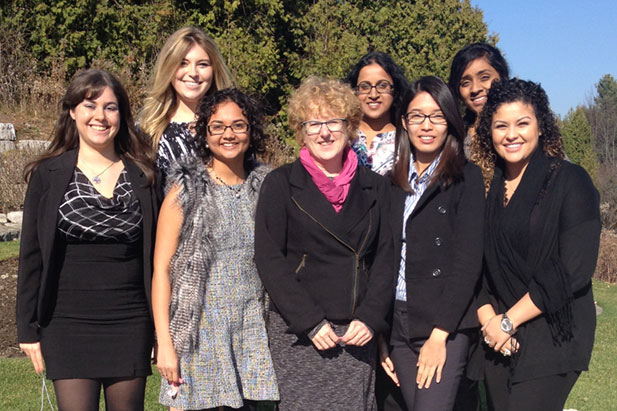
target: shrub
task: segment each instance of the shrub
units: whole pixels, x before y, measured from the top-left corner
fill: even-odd
[[[601,234],[598,261],[595,273],[594,274],[594,278],[602,281],[615,284],[617,281],[617,234],[614,230],[603,229]]]
[[[33,149],[16,149],[0,153],[0,212],[4,212],[20,210],[23,208],[24,199],[27,185],[23,177],[23,170],[26,164],[33,160],[40,152]]]

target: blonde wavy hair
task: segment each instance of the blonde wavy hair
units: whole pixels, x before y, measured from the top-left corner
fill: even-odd
[[[311,116],[325,114],[339,116],[345,119],[345,127],[349,141],[357,139],[357,131],[363,115],[361,104],[350,86],[338,80],[311,76],[304,81],[293,94],[289,101],[288,113],[290,125],[294,131],[296,143],[303,145],[304,134],[302,128],[302,122],[309,120]]]
[[[159,53],[154,69],[154,73],[149,91],[139,116],[139,128],[150,137],[155,150],[164,131],[168,125],[178,105],[176,93],[172,85],[172,81],[176,72],[185,56],[194,45],[198,45],[204,49],[209,56],[213,71],[214,82],[205,95],[211,94],[218,90],[231,87],[234,83],[231,75],[218,48],[212,39],[200,29],[195,27],[184,27],[173,33],[168,39]]]

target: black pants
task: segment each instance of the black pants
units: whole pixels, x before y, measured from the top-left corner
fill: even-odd
[[[408,411],[400,389],[384,371],[379,361],[377,361],[376,370],[376,374],[375,395],[377,403],[377,407],[378,411]]]
[[[401,386],[401,390],[409,411],[451,411],[455,402],[458,386],[466,365],[468,351],[469,337],[461,332],[449,337],[446,344],[447,355],[446,362],[442,371],[441,383],[432,382],[430,388],[418,389],[416,384],[417,364],[419,353],[426,339],[410,341],[407,337],[407,313],[402,304],[395,304],[391,341],[392,349],[391,356]]]
[[[508,389],[509,367],[499,364],[487,363],[485,370],[485,384],[487,396],[488,411],[562,411],[569,394],[581,372],[574,371],[563,374],[553,375],[520,382],[512,384]]]

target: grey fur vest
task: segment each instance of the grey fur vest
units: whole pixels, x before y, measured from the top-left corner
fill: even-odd
[[[169,310],[170,322],[169,326],[173,344],[178,355],[197,349],[198,339],[198,329],[203,308],[203,302],[208,273],[214,257],[212,245],[219,239],[213,238],[212,229],[218,223],[218,209],[212,195],[212,186],[216,184],[210,177],[202,160],[195,158],[180,162],[171,168],[168,175],[166,191],[174,185],[181,187],[177,198],[183,214],[183,219],[178,247],[170,263],[171,295]],[[249,186],[248,192],[254,208],[264,178],[270,170],[267,166],[254,163],[247,168],[248,174],[245,184]]]

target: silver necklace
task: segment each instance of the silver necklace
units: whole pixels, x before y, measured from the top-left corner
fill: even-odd
[[[235,195],[236,198],[240,198],[240,192],[242,188],[245,181],[243,178],[241,183],[237,185],[231,185],[227,184],[224,180],[217,175],[212,166],[211,168],[210,166],[209,171],[211,171],[213,177],[224,186],[231,190]]]
[[[115,164],[118,162],[116,161],[114,161],[106,167],[99,173],[95,175],[92,179],[92,182],[95,184],[100,184],[102,180],[101,179],[101,175],[104,173]]]

